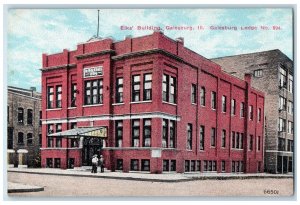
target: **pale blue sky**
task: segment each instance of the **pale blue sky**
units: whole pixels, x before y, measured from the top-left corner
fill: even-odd
[[[105,37],[109,36],[113,37],[116,41],[123,40],[125,35],[131,35],[135,37],[153,33],[151,31],[125,30],[120,30],[120,26],[124,25],[131,26],[159,26],[164,29],[164,34],[172,38],[184,37],[185,41],[185,46],[195,51],[205,57],[210,58],[275,49],[279,49],[293,60],[293,41],[292,37],[293,27],[293,18],[291,9],[268,8],[243,9],[238,9],[137,9],[133,10],[125,9],[120,9],[100,10],[100,36]],[[53,53],[60,52],[65,48],[74,50],[78,43],[86,41],[96,34],[97,22],[97,9],[38,9],[12,9],[8,11],[7,38],[7,62],[8,66],[7,71],[7,81],[8,85],[27,88],[35,85],[40,92],[41,81],[41,75],[40,71],[42,59],[42,53]],[[192,31],[170,31],[165,29],[165,26],[192,26],[196,29]],[[240,29],[241,26],[268,26],[270,30],[245,31]],[[239,30],[235,31],[210,30],[210,26],[237,26]],[[205,26],[205,30],[196,30],[197,25]],[[271,30],[274,25],[280,26],[282,30]]]

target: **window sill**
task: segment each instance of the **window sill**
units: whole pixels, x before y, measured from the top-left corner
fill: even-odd
[[[126,103],[113,103],[112,105],[114,106],[123,105]]]
[[[76,109],[78,107],[69,107],[66,109]]]
[[[45,110],[48,111],[53,111],[58,110],[62,110],[62,108],[49,108]]]
[[[244,151],[244,149],[235,148],[231,148],[231,150],[238,151]]]
[[[216,111],[216,109],[215,108],[211,108],[212,111]]]
[[[195,103],[191,103],[192,105],[197,106],[197,104]]]
[[[130,102],[130,104],[134,104],[145,103],[152,103],[152,100],[148,100],[150,101],[142,101]]]
[[[165,104],[174,105],[172,106],[177,106],[177,104],[164,101],[161,103]]]
[[[103,106],[103,104],[95,104],[91,105],[84,105],[81,107],[92,107]]]

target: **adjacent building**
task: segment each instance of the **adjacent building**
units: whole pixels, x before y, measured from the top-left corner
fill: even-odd
[[[8,86],[8,94],[7,117],[7,123],[8,127],[7,134],[7,147],[9,159],[9,166],[28,167],[40,167],[40,151],[42,136],[41,130],[42,126],[40,119],[41,115],[41,93],[37,92],[34,87],[27,89],[19,88],[11,86]]]
[[[43,54],[42,79],[42,146],[41,151],[42,167],[70,168],[90,165],[93,154],[104,155],[106,169],[113,171],[141,171],[154,173],[171,172],[241,172],[250,173],[263,172],[264,112],[264,93],[251,87],[251,75],[245,75],[244,81],[222,71],[220,66],[185,47],[183,37],[173,40],[158,31],[150,35],[134,38],[127,36],[123,41],[115,41],[110,38],[96,38],[77,45],[77,49],[71,51],[64,49],[62,53],[50,54]]]
[[[252,81],[252,85],[265,93],[265,171],[273,173],[282,173],[293,172],[294,140],[294,106],[293,83],[293,76],[294,72],[293,61],[284,54],[279,49],[267,51],[231,56],[212,59],[212,61],[221,65],[224,70],[242,79],[245,73],[251,74],[253,76]]]

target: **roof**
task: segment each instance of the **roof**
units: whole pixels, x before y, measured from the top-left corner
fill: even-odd
[[[62,137],[69,138],[86,137],[98,137],[103,138],[107,137],[107,128],[105,127],[79,127],[81,128],[77,128],[60,132],[49,134],[48,137]]]

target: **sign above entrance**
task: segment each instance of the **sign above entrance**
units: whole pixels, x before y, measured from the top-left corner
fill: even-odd
[[[83,78],[94,77],[98,76],[102,76],[103,74],[103,66],[95,66],[97,67],[92,67],[84,68],[83,73]]]
[[[85,133],[85,136],[98,137],[102,138],[106,138],[107,136],[107,129],[106,127],[102,127],[100,128],[96,130],[95,130]]]

